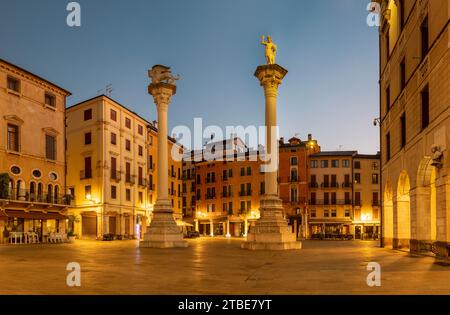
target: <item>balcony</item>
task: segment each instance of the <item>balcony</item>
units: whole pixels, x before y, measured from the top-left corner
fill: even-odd
[[[92,177],[92,170],[88,169],[90,170],[84,170],[80,171],[80,180],[91,179]]]
[[[378,200],[372,200],[372,206],[375,207],[379,207],[380,205],[380,201]]]
[[[214,194],[206,194],[205,196],[206,200],[209,200],[217,198],[216,197],[216,195]]]
[[[309,185],[310,188],[318,188],[319,186],[320,185],[316,182],[310,182]]]
[[[330,184],[327,182],[323,182],[325,183],[321,183],[320,187],[323,188],[330,188]]]
[[[4,192],[0,192],[0,200],[7,200],[13,202],[17,202],[38,203],[56,205],[61,205],[65,206],[70,205],[71,201],[73,197],[69,195],[65,195],[59,194],[56,195],[51,192],[43,192],[39,194],[34,191],[22,189],[10,189]]]
[[[150,163],[148,167],[148,168],[150,171],[154,171],[155,169],[155,163]]]
[[[352,204],[352,200],[348,199],[310,199],[309,201],[309,205],[350,205]]]
[[[293,182],[298,182],[299,180],[298,176],[291,176],[293,177],[288,177],[288,181],[292,183]]]
[[[224,181],[228,181],[229,177],[227,176],[222,176],[222,180]]]
[[[147,185],[147,181],[146,179],[141,177],[142,178],[138,178],[138,185],[144,187],[148,186]]]
[[[360,200],[355,200],[354,202],[354,206],[356,206],[361,207],[362,205],[362,201]]]
[[[222,192],[221,195],[222,198],[230,198],[232,197],[232,193],[230,192]]]
[[[344,182],[343,184],[342,182],[342,188],[352,188],[352,183],[348,182]]]
[[[125,177],[125,182],[131,184],[135,184],[135,175],[126,174]]]
[[[155,191],[155,184],[151,183],[148,184],[148,189],[151,191]]]
[[[250,196],[252,195],[252,191],[250,190],[246,191],[241,191],[239,192],[239,196]]]
[[[120,181],[121,179],[121,172],[116,170],[111,170],[110,173],[110,178],[113,180]]]

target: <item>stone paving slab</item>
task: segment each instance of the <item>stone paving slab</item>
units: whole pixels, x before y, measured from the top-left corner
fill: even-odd
[[[200,238],[189,241],[189,248],[163,249],[139,248],[137,241],[121,241],[107,242],[79,240],[72,244],[0,246],[0,294],[450,294],[450,267],[437,265],[433,257],[413,257],[403,252],[379,248],[376,242],[350,241],[303,241],[303,250],[278,252],[264,251],[248,251],[240,248],[242,239]],[[81,266],[81,287],[71,288],[66,285],[66,265],[70,262],[78,262]],[[380,287],[367,287],[366,278],[369,273],[366,269],[368,262],[378,262],[381,266],[382,282]]]

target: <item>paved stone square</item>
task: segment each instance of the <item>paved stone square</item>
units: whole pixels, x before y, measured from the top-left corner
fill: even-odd
[[[450,267],[436,264],[433,257],[413,257],[403,252],[378,248],[376,242],[350,241],[304,241],[302,250],[278,252],[247,251],[240,248],[241,239],[200,238],[189,241],[189,247],[176,249],[157,249],[139,248],[137,241],[121,241],[107,242],[79,240],[72,244],[0,246],[0,294],[450,294]],[[78,262],[81,266],[81,287],[71,288],[66,285],[66,265],[70,262]],[[366,278],[369,273],[366,269],[368,262],[377,262],[381,264],[382,280],[381,287],[367,287]]]

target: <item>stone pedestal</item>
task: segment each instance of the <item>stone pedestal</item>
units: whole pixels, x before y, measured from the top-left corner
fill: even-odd
[[[266,138],[266,154],[269,154],[270,160],[266,165],[271,165],[275,164],[275,168],[269,167],[265,170],[265,193],[260,202],[260,209],[261,217],[250,230],[247,236],[247,241],[242,244],[241,248],[252,250],[278,250],[301,249],[301,242],[297,241],[296,236],[291,230],[283,216],[284,210],[283,211],[282,201],[279,197],[278,192],[277,174],[278,168],[278,141],[276,131],[277,124],[276,111],[276,100],[279,86],[288,71],[275,63],[258,67],[255,73],[264,89],[265,99],[265,116]]]
[[[282,200],[276,195],[269,196],[265,195],[261,201],[261,218],[256,222],[255,226],[251,227],[246,242],[242,243],[242,248],[252,250],[278,250],[301,249],[301,242],[297,241],[295,234],[291,232],[291,230],[283,216]]]
[[[148,86],[148,91],[153,97],[157,108],[158,120],[158,127],[157,176],[157,199],[154,208],[152,220],[144,236],[144,240],[140,242],[140,247],[161,248],[185,247],[189,246],[183,238],[182,230],[177,225],[174,218],[172,205],[168,195],[168,160],[167,117],[168,107],[172,97],[176,92],[176,88],[175,84],[164,82],[153,82]],[[170,68],[161,65],[157,65],[148,73],[155,72],[167,72]]]

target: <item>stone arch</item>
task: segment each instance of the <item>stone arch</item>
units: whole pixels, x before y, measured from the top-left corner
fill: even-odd
[[[432,161],[431,157],[424,157],[419,164],[417,175],[417,185],[415,197],[415,210],[416,216],[415,220],[416,228],[415,242],[417,243],[416,247],[416,251],[431,250],[431,243],[436,241],[436,211],[437,213],[436,204],[436,168],[431,165]]]
[[[383,217],[382,215],[383,220],[382,225],[383,223],[383,242],[385,247],[392,247],[394,235],[394,229],[393,222],[394,224],[393,201],[393,189],[391,184],[388,180],[385,185],[383,200]]]
[[[409,245],[411,237],[411,218],[410,195],[410,179],[408,174],[404,169],[400,174],[398,180],[395,202],[396,204],[395,210],[394,238],[393,247],[398,249],[403,248],[409,248]]]

